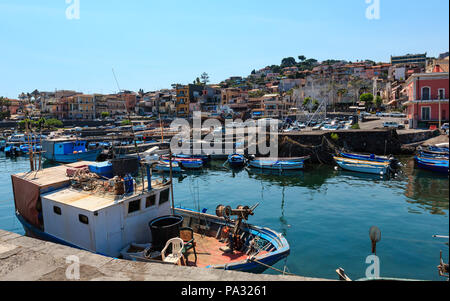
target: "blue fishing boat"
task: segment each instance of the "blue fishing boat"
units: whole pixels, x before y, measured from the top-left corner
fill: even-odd
[[[353,159],[341,157],[334,157],[335,162],[343,169],[355,172],[367,173],[372,174],[385,175],[389,174],[391,170],[390,162],[379,162],[363,160]]]
[[[344,158],[360,160],[364,161],[377,162],[385,163],[389,163],[392,169],[396,169],[400,167],[400,163],[395,157],[391,156],[378,156],[374,154],[370,154],[370,155],[366,154],[348,153],[344,152],[340,152],[340,156]]]
[[[201,169],[203,166],[204,165],[202,160],[200,159],[187,158],[173,157],[172,160],[172,162],[176,162],[177,163],[184,169]],[[170,160],[169,156],[163,156],[160,158],[162,158],[164,162],[168,163],[171,161]]]
[[[425,157],[419,155],[415,157],[415,161],[418,167],[422,169],[423,169],[440,173],[447,174],[449,173],[449,159],[447,158],[435,158]]]
[[[303,157],[299,158],[256,158],[249,161],[249,166],[251,167],[263,169],[278,170],[282,171],[285,170],[299,170],[304,169],[304,162],[310,158],[308,157]]]
[[[190,159],[188,160],[196,159],[200,159],[203,161],[203,165],[207,165],[210,161],[211,160],[210,156],[206,155],[188,155],[181,154],[177,155],[173,155],[174,158],[185,159]]]
[[[159,171],[162,172],[170,172],[170,162],[160,161],[153,165],[153,170]],[[172,172],[175,173],[181,173],[182,171],[181,166],[176,162],[172,162]]]
[[[10,157],[16,157],[21,155],[22,153],[19,147],[14,145],[6,145],[4,149],[5,156]]]
[[[95,161],[101,152],[103,150],[99,149],[89,150],[87,147],[87,142],[82,140],[70,139],[58,138],[60,139],[53,139],[43,140],[42,145],[44,159],[45,158],[48,160],[53,161],[59,163],[73,163],[79,161]]]
[[[20,150],[23,154],[25,154],[29,153],[30,147],[28,144],[24,144],[19,146]],[[32,151],[34,152],[38,152],[42,150],[42,146],[40,145],[33,145],[32,147]]]
[[[418,151],[420,157],[433,158],[449,158],[449,152],[448,148],[442,147],[433,146],[429,146],[425,148],[420,147]]]
[[[244,166],[246,162],[246,160],[244,156],[240,154],[233,154],[229,156],[227,161],[230,166],[234,168],[239,168]]]

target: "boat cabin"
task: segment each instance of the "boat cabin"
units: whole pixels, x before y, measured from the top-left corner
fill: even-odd
[[[87,167],[92,162],[80,162],[69,165],[53,167],[36,172],[16,175],[12,176],[15,201],[17,214],[28,235],[42,239],[64,244],[111,257],[118,257],[123,247],[131,243],[146,243],[152,240],[149,222],[155,218],[171,214],[170,191],[170,186],[160,181],[151,181],[149,189],[149,183],[137,184],[127,193],[122,182],[122,192],[117,193],[117,182],[94,177]],[[82,175],[86,178],[78,177],[79,171],[84,169],[88,171]]]

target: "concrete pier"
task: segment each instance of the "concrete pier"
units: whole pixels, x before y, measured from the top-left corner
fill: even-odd
[[[64,281],[73,280],[66,277],[66,273],[74,263],[69,256],[74,256],[79,259],[79,273],[81,281],[328,281],[325,279],[320,279],[304,277],[276,275],[254,274],[220,270],[183,267],[153,263],[134,262],[111,258],[64,246],[31,238],[0,230],[0,281]]]

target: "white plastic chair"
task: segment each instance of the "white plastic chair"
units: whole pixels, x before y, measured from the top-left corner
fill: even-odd
[[[162,251],[161,253],[163,261],[169,263],[178,264],[178,263],[183,256],[182,251],[183,251],[184,243],[182,239],[180,238],[173,238],[168,241],[167,241],[166,245]],[[170,245],[172,246],[172,253],[166,256],[165,254]]]

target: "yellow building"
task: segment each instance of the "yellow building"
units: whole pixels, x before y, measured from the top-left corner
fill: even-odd
[[[96,118],[96,112],[95,99],[93,95],[88,95],[81,94],[73,96],[67,98],[68,106],[68,113],[69,119],[77,119],[92,120]]]
[[[176,90],[176,113],[178,117],[188,117],[189,115],[189,103],[190,105],[189,96],[189,86],[179,85],[177,85]]]

